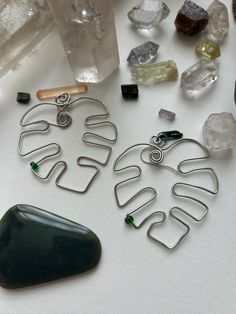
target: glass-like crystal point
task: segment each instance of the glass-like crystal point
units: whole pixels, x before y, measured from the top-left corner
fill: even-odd
[[[156,59],[158,50],[159,49],[159,45],[154,43],[150,41],[149,41],[139,46],[131,50],[131,51],[127,59],[130,65],[148,64],[153,62]]]
[[[56,23],[56,26],[60,34],[70,66],[76,80],[80,82],[89,82],[96,83],[102,81],[118,67],[119,63],[119,59],[115,27],[111,4],[110,0],[56,0],[48,0]]]
[[[163,1],[159,0],[142,0],[139,4],[135,6],[132,10],[128,12],[128,17],[131,22],[138,28],[141,28],[150,29],[157,25],[162,21],[167,18],[170,12],[170,10],[166,4]]]
[[[158,83],[164,81],[177,80],[178,75],[178,71],[176,65],[174,61],[170,60],[170,61],[161,62],[157,63],[144,65],[136,66],[131,67],[131,72],[133,80],[134,80],[140,84],[149,84]]]
[[[52,21],[50,12],[46,0],[5,0],[0,2],[0,77],[16,65],[19,60],[32,50],[32,48],[52,30]]]
[[[181,85],[180,85],[183,91],[187,93],[194,93],[202,91],[204,89],[209,86],[216,81],[219,75],[218,66],[216,62],[204,59],[202,59],[182,73],[181,78]]]
[[[213,39],[218,40],[222,40],[228,31],[229,27],[229,23],[228,12],[227,8],[225,4],[218,0],[214,0],[207,10],[209,17],[208,25],[207,25],[206,29],[209,34],[212,38]]]

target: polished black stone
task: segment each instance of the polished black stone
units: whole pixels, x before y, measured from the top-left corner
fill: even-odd
[[[18,92],[17,95],[17,102],[20,103],[24,104],[28,104],[30,100],[30,94],[28,93],[22,92]]]
[[[7,211],[0,222],[0,285],[5,288],[19,288],[41,283],[73,275],[87,271],[95,267],[100,259],[101,251],[101,247],[99,239],[92,231],[85,227],[74,222],[32,206],[19,204],[14,206]]]

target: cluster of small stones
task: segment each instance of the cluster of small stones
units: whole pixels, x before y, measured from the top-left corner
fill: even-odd
[[[221,55],[219,44],[214,41],[221,41],[225,36],[229,28],[229,24],[227,7],[220,0],[214,0],[207,10],[204,9],[190,0],[186,0],[178,12],[175,19],[175,25],[177,30],[187,35],[193,35],[203,31],[205,29],[208,35],[211,39],[207,38],[203,39],[197,46],[195,50],[198,56],[202,59],[183,72],[181,76],[181,87],[184,92],[200,92],[217,80],[219,74],[218,65],[214,60]],[[137,83],[144,84],[158,83],[158,82],[177,79],[178,75],[177,67],[173,61],[169,61],[153,63],[156,59],[159,46],[152,42],[148,42],[135,48],[131,51],[127,60],[131,68],[132,77]],[[169,10],[164,2],[159,0],[142,0],[142,2],[131,10],[128,14],[130,21],[138,28],[150,28],[158,24],[169,15]],[[233,5],[236,7],[236,0]]]

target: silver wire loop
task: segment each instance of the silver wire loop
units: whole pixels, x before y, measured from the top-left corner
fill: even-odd
[[[183,182],[176,182],[173,186],[171,190],[174,196],[188,200],[194,204],[199,205],[202,210],[202,214],[196,217],[187,210],[179,207],[173,207],[169,212],[170,217],[185,227],[185,231],[183,234],[173,246],[169,246],[163,242],[152,236],[151,232],[156,225],[162,223],[166,220],[166,216],[162,220],[151,224],[147,232],[148,237],[163,246],[169,250],[172,250],[177,247],[190,230],[189,225],[185,223],[182,219],[178,218],[174,212],[178,211],[190,218],[196,222],[201,222],[209,211],[209,206],[199,199],[186,194],[177,192],[177,188],[186,188],[194,190],[199,190],[214,195],[219,191],[219,181],[214,169],[207,167],[192,168],[188,170],[183,169],[186,164],[209,159],[211,154],[209,152],[204,146],[194,139],[186,138],[182,138],[174,141],[168,145],[165,139],[164,133],[160,133],[156,136],[151,137],[150,143],[140,143],[130,146],[119,155],[114,162],[113,171],[117,173],[135,169],[137,174],[132,176],[127,179],[121,181],[114,186],[114,191],[115,197],[118,207],[124,207],[132,202],[146,191],[152,191],[151,197],[147,201],[136,207],[126,215],[126,223],[131,225],[137,229],[141,228],[146,221],[152,216],[152,214],[148,216],[138,225],[135,223],[133,214],[140,210],[145,208],[146,205],[153,201],[157,196],[156,190],[150,186],[142,189],[122,203],[119,201],[118,190],[127,183],[140,178],[142,174],[142,170],[140,166],[133,164],[119,168],[118,165],[119,161],[131,150],[138,147],[142,148],[140,155],[139,153],[140,160],[146,164],[165,168],[183,176],[188,176],[194,173],[208,173],[212,179],[213,184],[213,188],[191,184]],[[183,160],[177,165],[176,169],[162,162],[166,153],[178,145],[191,142],[195,144],[201,148],[204,154],[203,156],[191,158]],[[148,158],[144,157],[145,153],[148,153]]]
[[[66,190],[81,193],[86,193],[99,173],[101,169],[97,165],[99,165],[105,166],[109,160],[113,149],[108,145],[103,144],[102,142],[106,142],[112,144],[116,142],[118,137],[118,133],[116,125],[109,121],[98,121],[101,119],[107,119],[109,115],[109,111],[103,102],[95,98],[89,97],[81,97],[71,101],[69,94],[62,94],[56,98],[55,103],[46,102],[37,104],[24,113],[20,121],[21,127],[26,128],[20,134],[17,147],[19,155],[23,157],[39,152],[45,152],[45,156],[33,163],[31,170],[35,176],[42,180],[48,180],[56,170],[60,168],[59,172],[55,180],[55,184],[59,187]],[[39,167],[46,161],[52,158],[55,158],[59,156],[61,152],[61,146],[57,143],[53,142],[37,147],[25,152],[22,149],[23,138],[29,135],[39,133],[47,133],[50,129],[50,127],[58,127],[62,128],[69,127],[73,121],[68,111],[72,105],[77,105],[85,101],[93,102],[97,104],[103,109],[103,113],[95,114],[87,117],[84,122],[85,126],[89,128],[95,128],[103,126],[108,126],[113,131],[114,135],[112,138],[102,136],[93,132],[87,132],[83,134],[82,139],[85,143],[104,150],[108,152],[104,162],[96,159],[85,156],[79,156],[77,159],[78,166],[89,168],[94,170],[94,174],[92,175],[84,189],[79,190],[63,185],[61,181],[68,167],[67,162],[63,160],[57,161],[44,176],[39,173]],[[39,120],[28,122],[25,121],[29,113],[35,109],[44,106],[50,106],[56,108],[58,111],[56,117],[56,123],[44,120]],[[102,143],[94,142],[92,139],[98,140]],[[31,126],[34,127],[30,129],[26,129]],[[87,140],[89,136],[91,140]],[[91,164],[96,163],[96,165]]]

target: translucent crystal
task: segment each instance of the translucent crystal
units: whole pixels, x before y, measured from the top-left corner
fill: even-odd
[[[184,4],[178,12],[175,21],[175,25],[177,30],[182,32],[185,34],[189,35],[193,35],[203,30],[206,26],[208,22],[208,13],[203,8],[199,6],[195,3],[189,0],[185,0]]]
[[[139,4],[135,6],[132,10],[128,12],[128,16],[131,22],[138,28],[142,28],[149,29],[157,25],[163,20],[167,18],[170,12],[169,8],[168,7],[163,1],[159,0],[142,0]]]
[[[196,48],[196,53],[201,57],[203,57],[209,59],[215,59],[219,57],[220,55],[220,48],[218,44],[209,40],[210,39],[203,39],[200,43]]]
[[[181,85],[180,85],[183,90],[183,91],[193,93],[202,91],[205,88],[209,86],[214,82],[217,80],[219,73],[218,69],[218,65],[216,62],[204,59],[202,59],[182,73],[181,78]]]
[[[13,67],[15,66],[18,61],[31,51],[34,46],[52,30],[52,25],[51,16],[46,0],[5,0],[0,2],[0,73],[0,77]]]
[[[222,40],[229,28],[229,23],[228,12],[227,8],[224,3],[218,0],[214,0],[207,10],[209,17],[208,25],[207,25],[206,29],[210,36],[214,39],[218,40]]]
[[[102,81],[118,67],[119,63],[119,59],[116,35],[114,20],[112,12],[112,8],[110,0],[56,0],[48,0],[67,55],[68,60],[75,78],[78,82],[91,82],[96,83]]]
[[[130,65],[147,64],[151,63],[155,60],[157,56],[157,52],[159,48],[159,45],[154,43],[150,41],[148,41],[148,42],[133,49],[131,51],[127,59]]]
[[[171,60],[172,61],[168,61],[157,63],[144,65],[134,66],[131,67],[131,72],[133,80],[141,84],[149,84],[161,82],[163,81],[176,80],[178,76],[178,71],[175,62]]]
[[[209,151],[224,151],[233,148],[236,144],[236,122],[232,114],[228,112],[224,112],[218,113],[211,114],[205,122],[203,128],[203,136],[204,144]]]
[[[166,110],[162,108],[161,110],[160,108],[159,115],[161,118],[164,118],[171,121],[175,120],[175,118],[176,114],[173,112]]]

